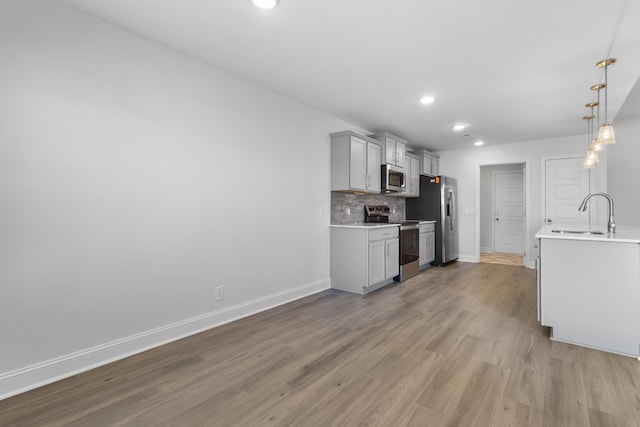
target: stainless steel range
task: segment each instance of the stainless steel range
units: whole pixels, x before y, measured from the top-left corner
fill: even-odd
[[[400,227],[399,257],[400,261],[400,274],[393,279],[401,282],[420,273],[419,272],[419,221],[406,221],[397,223]],[[364,205],[365,223],[386,223],[395,224],[389,221],[390,207],[385,205]]]

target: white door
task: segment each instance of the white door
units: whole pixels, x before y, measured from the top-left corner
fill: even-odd
[[[551,159],[545,161],[545,212],[544,221],[549,224],[589,226],[589,210],[583,212],[579,211],[578,207],[583,199],[589,192],[589,170],[583,169],[584,157],[573,157],[575,158]]]
[[[524,176],[522,172],[496,172],[494,175],[494,242],[495,252],[518,254],[522,255],[524,252]]]

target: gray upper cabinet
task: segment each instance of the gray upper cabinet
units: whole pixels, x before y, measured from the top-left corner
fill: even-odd
[[[420,193],[420,166],[419,157],[412,153],[406,152],[405,155],[405,187],[402,192],[397,195],[405,197],[419,197]]]
[[[363,136],[351,131],[345,131],[331,134],[331,191],[338,191],[381,193],[381,168],[382,146],[379,141]]]
[[[420,162],[420,175],[433,176],[439,175],[439,157],[438,155],[425,150],[420,150],[415,153],[419,156]]]
[[[432,155],[431,161],[432,175],[435,176],[439,175],[439,157],[436,156],[438,155]]]
[[[368,136],[381,142],[383,147],[382,154],[382,163],[394,165],[400,167],[406,167],[405,162],[405,156],[407,141],[387,132],[381,132]]]

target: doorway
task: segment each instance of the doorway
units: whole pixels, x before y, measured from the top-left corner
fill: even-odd
[[[524,266],[525,240],[525,163],[519,163],[504,164],[480,166],[480,192],[479,197],[480,219],[480,262]]]

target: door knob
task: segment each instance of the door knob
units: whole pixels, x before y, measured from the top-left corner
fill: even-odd
[[[495,221],[499,221],[499,217],[498,219],[496,216]]]
[[[550,224],[552,223],[552,219],[551,218],[547,218],[546,221],[549,225]]]

